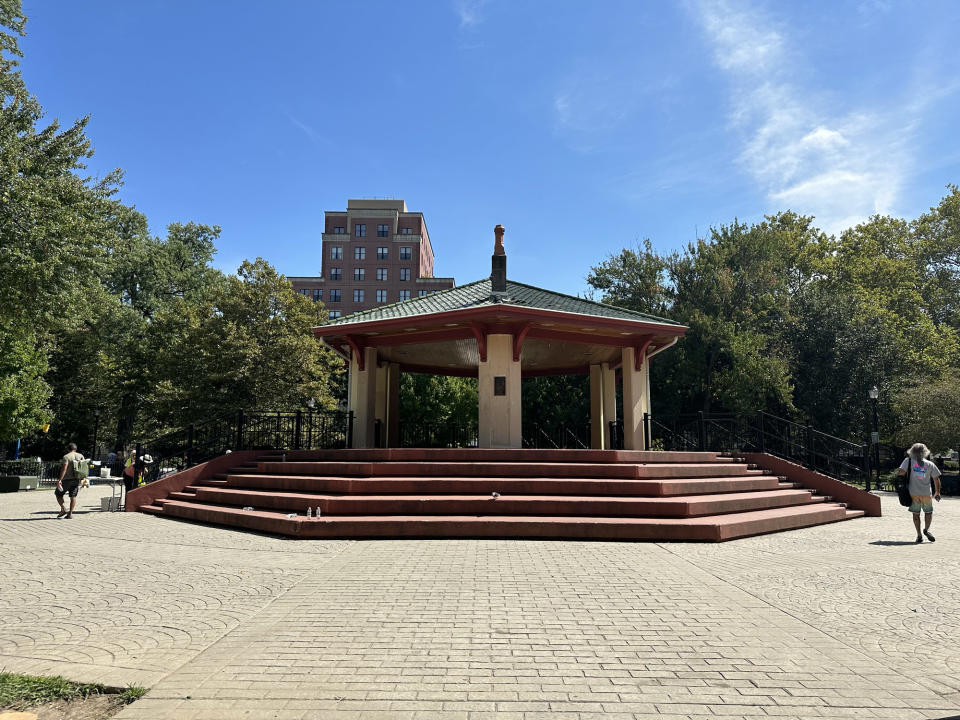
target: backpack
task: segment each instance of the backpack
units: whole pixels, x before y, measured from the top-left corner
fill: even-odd
[[[86,458],[81,460],[75,460],[71,461],[71,465],[74,479],[82,479],[88,477],[89,473],[90,461]]]
[[[906,474],[903,480],[898,481],[895,486],[898,494],[899,503],[906,508],[912,504],[912,498],[909,491],[909,486],[912,467],[912,457],[908,463]]]

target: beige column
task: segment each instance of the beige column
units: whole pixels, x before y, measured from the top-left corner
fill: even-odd
[[[376,418],[377,384],[377,353],[376,348],[363,348],[364,358],[364,370],[360,370],[356,358],[352,356],[350,368],[348,396],[348,409],[354,411],[353,442],[353,448],[366,448],[373,447],[374,439],[374,422]]]
[[[605,421],[604,407],[603,376],[601,364],[591,364],[589,368],[590,400],[591,444],[591,449],[604,449],[606,446],[604,429]]]
[[[635,348],[623,348],[622,354],[623,390],[624,443],[625,449],[634,450],[646,449],[644,445],[643,424],[643,414],[647,408],[647,373],[648,361],[644,360],[640,371],[635,370],[634,366]]]
[[[390,363],[388,369],[386,398],[387,404],[386,417],[387,447],[399,447],[400,443],[399,432],[399,389],[400,371],[398,363]]]
[[[522,430],[521,381],[520,362],[513,362],[513,336],[509,334],[492,334],[487,336],[487,361],[479,363],[478,374],[478,400],[479,406],[478,429],[478,442],[480,447],[501,448],[522,448]],[[503,378],[504,395],[496,395],[497,378]]]
[[[603,448],[610,448],[610,422],[615,421],[617,417],[616,404],[616,373],[614,369],[611,369],[609,363],[602,363],[601,367],[603,391],[603,410],[604,422],[603,435],[604,439],[603,444]]]
[[[387,415],[388,364],[382,364],[376,368],[375,375],[376,380],[375,401],[375,420],[380,420],[380,446],[385,447],[387,427],[386,425]],[[374,431],[373,440],[373,444],[376,445],[376,434]]]

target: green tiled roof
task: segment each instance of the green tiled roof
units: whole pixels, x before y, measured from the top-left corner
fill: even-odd
[[[490,277],[480,280],[408,300],[361,311],[323,323],[324,327],[334,326],[404,317],[412,317],[478,307],[499,305],[547,310],[591,316],[650,322],[678,326],[682,325],[671,320],[551,291],[507,279],[506,292],[498,299],[494,297]]]

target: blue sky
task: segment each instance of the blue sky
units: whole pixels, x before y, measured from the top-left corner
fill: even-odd
[[[660,251],[681,247],[714,225],[788,209],[813,215],[831,233],[878,212],[912,217],[938,202],[948,183],[960,183],[960,42],[960,2],[870,0],[792,3],[729,0],[561,2],[446,0],[442,2],[173,1],[147,0],[23,0],[29,22],[22,73],[52,119],[92,115],[88,133],[97,151],[88,168],[98,175],[120,166],[127,174],[121,198],[144,212],[159,235],[169,222],[193,220],[223,226],[216,265],[232,272],[243,258],[264,257],[287,275],[319,274],[322,211],[344,209],[348,197],[398,197],[425,214],[437,257],[436,273],[466,282],[488,275],[494,224],[505,224],[510,278],[571,293],[583,293],[588,268],[647,236]]]

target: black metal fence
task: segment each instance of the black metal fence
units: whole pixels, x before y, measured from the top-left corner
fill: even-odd
[[[848,483],[870,489],[870,444],[858,444],[819,431],[809,426],[760,411],[741,414],[728,414],[698,413],[666,417],[644,414],[643,429],[647,447],[654,450],[677,451],[750,452],[765,452],[791,461]],[[617,448],[623,448],[623,434],[622,421],[610,423],[611,446]]]
[[[346,448],[352,445],[353,412],[320,410],[272,411],[241,411],[234,415],[222,417],[189,426],[136,446],[136,476],[139,482],[150,482],[234,450],[281,450]]]
[[[476,425],[450,422],[422,423],[401,423],[399,425],[399,443],[401,447],[424,448],[445,448],[478,447],[478,429]]]
[[[589,449],[591,445],[591,423],[579,424],[560,423],[550,425],[533,423],[523,426],[522,437],[523,447],[541,449]]]

